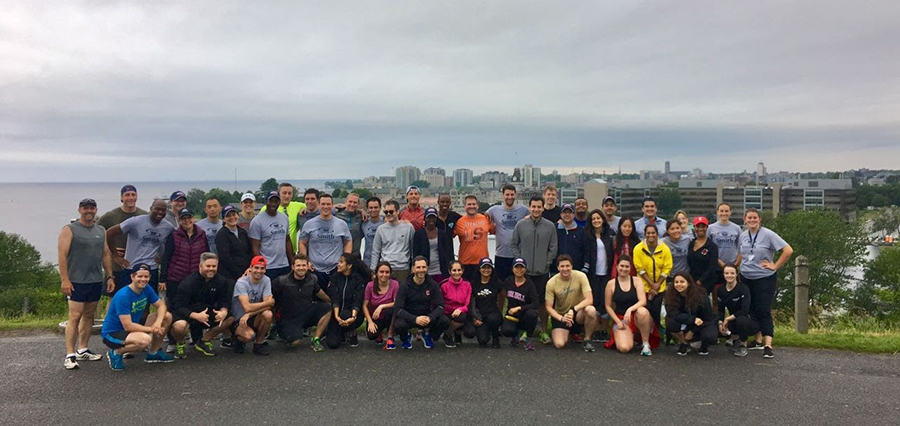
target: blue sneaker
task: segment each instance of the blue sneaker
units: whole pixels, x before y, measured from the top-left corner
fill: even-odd
[[[124,359],[123,355],[115,354],[114,350],[110,350],[107,357],[108,359],[110,368],[114,371],[123,371],[125,368]]]
[[[434,346],[433,340],[431,335],[430,332],[424,332],[422,336],[422,340],[425,348],[428,349],[432,349]]]
[[[174,358],[170,355],[162,351],[158,351],[155,353],[150,353],[148,352],[145,358],[145,363],[166,363],[173,362]]]
[[[412,337],[410,333],[405,334],[407,335],[401,337],[401,347],[404,349],[412,349]]]

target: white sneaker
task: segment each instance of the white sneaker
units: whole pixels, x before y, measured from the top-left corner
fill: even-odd
[[[644,344],[641,353],[642,356],[651,356],[652,354],[651,348],[649,344]]]
[[[76,352],[76,360],[93,361],[98,361],[103,359],[103,355],[94,353],[88,349],[83,352]]]
[[[71,370],[79,368],[79,364],[77,362],[75,357],[73,356],[67,356],[64,361],[64,366],[67,370]]]
[[[165,352],[169,354],[174,353],[176,349],[176,346],[173,344],[168,344],[166,347],[166,348]]]

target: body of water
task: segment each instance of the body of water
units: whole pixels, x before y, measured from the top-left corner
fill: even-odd
[[[57,263],[57,238],[62,227],[78,216],[78,202],[84,198],[94,198],[98,204],[98,216],[121,205],[119,196],[121,187],[130,182],[103,182],[101,183],[0,183],[0,230],[21,235],[37,248],[45,262]],[[180,190],[186,193],[191,189],[196,188],[206,191],[213,188],[219,188],[230,191],[258,191],[262,181],[233,181],[160,182],[140,182],[134,183],[138,191],[138,207],[147,210],[155,197],[167,198],[173,191]],[[298,179],[289,181],[302,191],[309,187],[325,189],[325,180],[304,180]]]

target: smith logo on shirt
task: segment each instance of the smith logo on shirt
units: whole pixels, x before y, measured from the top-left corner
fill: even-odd
[[[131,308],[131,312],[132,314],[140,312],[142,312],[146,309],[147,303],[147,298],[143,298],[141,299],[133,302]]]
[[[146,229],[145,234],[142,238],[142,242],[151,243],[157,245],[161,244],[161,233],[154,229]]]
[[[331,240],[336,238],[334,234],[334,229],[330,228],[316,228],[315,234],[317,239],[324,239]]]

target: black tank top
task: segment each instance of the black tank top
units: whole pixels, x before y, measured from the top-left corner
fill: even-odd
[[[612,300],[615,306],[615,313],[620,316],[624,314],[628,308],[632,306],[638,302],[638,296],[633,281],[633,277],[629,275],[628,278],[632,288],[627,292],[623,291],[617,279],[616,278],[616,283]]]

